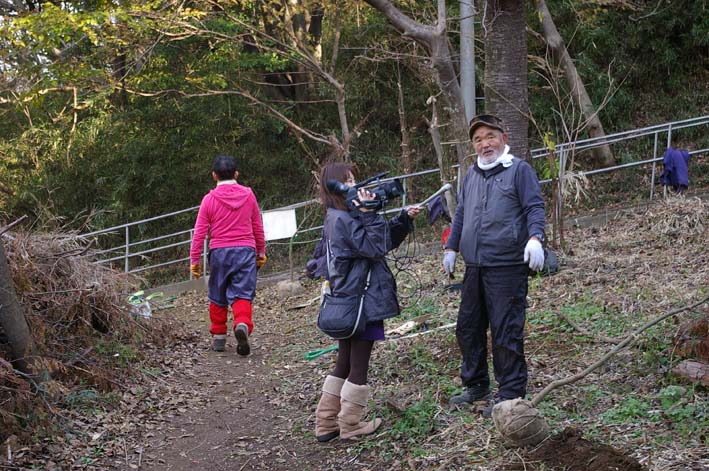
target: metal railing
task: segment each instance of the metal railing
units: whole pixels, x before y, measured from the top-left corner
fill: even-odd
[[[189,249],[192,237],[192,225],[174,232],[145,239],[140,239],[131,233],[132,229],[154,222],[163,222],[170,218],[190,213],[196,215],[199,205],[189,208],[100,230],[82,234],[83,238],[98,238],[104,236],[121,236],[122,242],[93,253],[98,263],[113,263],[121,261],[125,273],[137,273],[177,264],[183,264],[189,260]],[[649,198],[653,198],[657,172],[656,165],[663,160],[659,148],[660,137],[666,134],[666,148],[671,146],[674,131],[701,126],[709,126],[709,115],[607,135],[601,138],[593,138],[558,144],[554,150],[554,157],[558,159],[559,179],[565,178],[563,172],[570,156],[576,153],[598,147],[617,144],[650,136],[653,138],[652,157],[640,160],[599,169],[577,172],[576,175],[596,175],[644,165],[652,165]],[[405,190],[409,185],[409,181],[420,177],[440,173],[440,168],[426,170],[382,179],[378,182],[392,181],[396,178],[402,180]],[[276,210],[299,209],[319,203],[318,200],[312,199],[273,209]],[[548,157],[551,150],[544,148],[538,148],[531,151],[532,160]],[[294,237],[320,230],[322,225],[314,225],[306,228],[299,228]],[[409,204],[405,191],[401,205],[386,212],[395,212]],[[690,151],[690,155],[709,152],[708,147]],[[207,248],[205,243],[202,253],[204,267],[206,267]],[[544,179],[539,182],[544,185],[550,183],[553,179]],[[460,171],[457,165],[451,168]],[[162,252],[164,256],[154,257]],[[462,177],[458,173],[458,182]]]

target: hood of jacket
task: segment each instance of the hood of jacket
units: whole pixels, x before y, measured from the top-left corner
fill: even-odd
[[[234,183],[228,184],[220,184],[210,191],[210,195],[216,200],[228,208],[235,210],[241,208],[249,199],[252,192],[251,188]]]

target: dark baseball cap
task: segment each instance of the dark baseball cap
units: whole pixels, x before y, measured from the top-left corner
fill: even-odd
[[[490,114],[480,114],[473,117],[470,122],[469,127],[469,137],[472,139],[474,133],[477,128],[481,126],[485,126],[496,129],[504,133],[505,131],[503,123],[501,119],[494,115]]]

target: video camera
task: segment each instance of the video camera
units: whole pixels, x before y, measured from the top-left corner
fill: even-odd
[[[388,174],[388,172],[382,172],[371,177],[351,187],[337,180],[327,180],[326,185],[327,189],[334,193],[345,195],[345,200],[348,207],[354,209],[359,208],[354,203],[355,201],[359,203],[361,207],[376,210],[381,210],[388,201],[404,194],[404,190],[401,181],[397,178],[389,182],[380,183],[379,185],[369,191],[375,195],[375,199],[371,201],[367,201],[363,202],[358,199],[358,189],[377,181]]]

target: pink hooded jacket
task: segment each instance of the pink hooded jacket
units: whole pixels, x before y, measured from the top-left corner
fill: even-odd
[[[262,219],[256,198],[251,188],[240,185],[234,181],[221,182],[204,197],[201,203],[195,224],[193,238],[190,253],[191,264],[200,264],[203,245],[205,237],[209,234],[209,249],[229,247],[253,247],[258,255],[265,254],[265,240]]]

